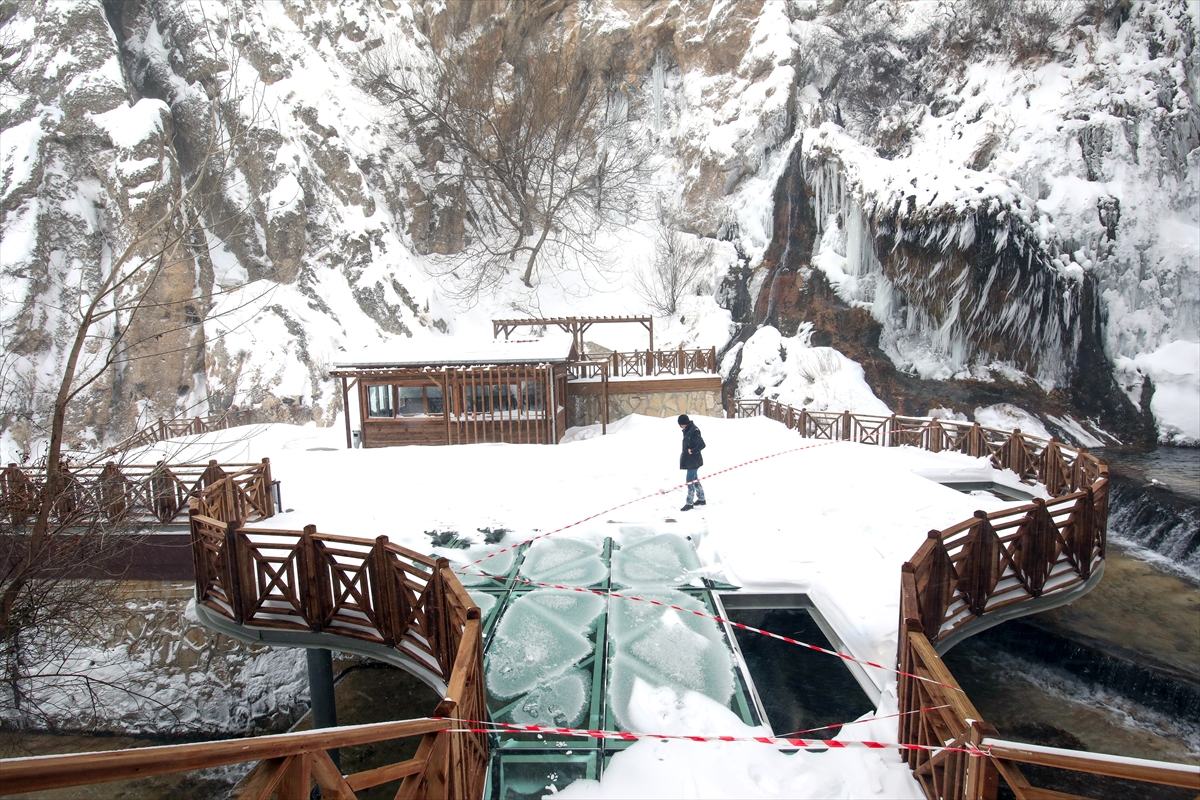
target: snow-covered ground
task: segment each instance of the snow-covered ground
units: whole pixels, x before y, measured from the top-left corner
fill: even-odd
[[[250,460],[270,457],[273,476],[281,480],[284,513],[270,520],[270,527],[297,528],[314,523],[319,531],[371,538],[380,535],[421,552],[432,552],[429,531],[453,532],[478,544],[470,549],[437,551],[463,565],[483,554],[596,515],[559,536],[583,543],[621,534],[611,522],[660,524],[675,518],[693,534],[699,562],[689,577],[695,583],[703,575],[743,587],[743,591],[807,593],[855,657],[887,664],[895,659],[900,570],[930,531],[967,518],[982,505],[989,510],[1005,505],[1001,500],[966,495],[941,485],[935,480],[1005,480],[982,459],[903,448],[885,449],[852,443],[808,441],[765,418],[699,420],[707,446],[702,471],[709,505],[680,514],[682,473],[676,468],[680,432],[674,420],[631,416],[610,425],[607,437],[592,428],[573,428],[560,446],[492,444],[345,450],[343,429],[276,425],[237,429],[153,446],[135,458]],[[784,755],[763,744],[642,742],[612,760],[600,784],[581,782],[566,790],[573,796],[662,796],[921,797],[920,791],[896,752],[849,751],[822,755]],[[726,706],[681,685],[652,686],[634,682],[627,706],[628,726],[645,732],[754,735]],[[895,720],[882,720],[843,728],[841,738],[895,740]],[[882,692],[878,715],[895,712],[895,681],[891,673],[867,669]],[[510,530],[500,545],[484,545],[481,528]],[[531,624],[546,616],[542,609],[529,610]],[[579,586],[595,579],[581,574]]]

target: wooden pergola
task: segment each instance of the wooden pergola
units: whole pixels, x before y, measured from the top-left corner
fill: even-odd
[[[564,317],[511,319],[493,320],[493,336],[498,337],[502,331],[506,340],[520,327],[544,327],[555,326],[572,335],[577,353],[582,357],[584,353],[584,336],[593,325],[604,323],[633,323],[640,324],[647,330],[649,338],[648,350],[654,351],[653,318],[648,316],[628,316],[620,317],[600,316],[598,317]]]

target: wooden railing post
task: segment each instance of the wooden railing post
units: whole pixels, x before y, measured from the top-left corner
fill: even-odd
[[[850,440],[852,431],[851,428],[851,413],[846,409],[843,413],[841,423],[841,438],[844,440]]]
[[[245,606],[243,594],[241,562],[241,555],[238,551],[237,536],[237,522],[230,520],[226,525],[222,547],[225,565],[225,573],[222,577],[230,603],[234,621],[238,624],[245,624]]]
[[[387,646],[393,647],[403,634],[397,631],[398,626],[396,618],[397,594],[387,546],[389,541],[387,536],[382,535],[376,538],[371,555],[370,578],[375,620],[381,637]]]
[[[189,528],[190,540],[193,562],[193,570],[197,599],[203,598],[207,591],[210,578],[206,568],[207,561],[195,518],[198,514],[197,503],[194,501],[189,504]]]
[[[329,591],[322,557],[318,549],[320,545],[315,538],[316,525],[306,525],[298,543],[300,548],[299,567],[303,608],[302,612],[308,625],[313,632],[319,632],[323,629],[327,611],[332,602],[326,602],[325,598]]]
[[[261,497],[265,498],[265,503],[259,503],[262,507],[259,509],[265,518],[273,517],[275,513],[273,490],[273,482],[269,457],[263,457],[259,481],[262,493]]]
[[[967,772],[964,784],[964,800],[997,800],[999,784],[999,773],[993,760],[990,756],[979,755],[966,757],[966,768]],[[978,720],[970,720],[967,740],[973,749],[978,750],[984,739],[999,736],[997,729],[989,723]]]

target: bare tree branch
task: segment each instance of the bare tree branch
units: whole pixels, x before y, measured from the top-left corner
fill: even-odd
[[[561,262],[568,253],[581,263],[603,266],[606,255],[595,245],[598,233],[642,217],[641,191],[648,181],[648,152],[636,142],[623,102],[613,102],[618,94],[601,70],[588,63],[573,38],[549,30],[531,38],[518,66],[495,60],[482,42],[454,43],[426,65],[408,65],[398,45],[379,47],[365,60],[361,81],[416,134],[422,153],[415,168],[423,190],[436,198],[451,198],[462,210],[465,229],[461,248],[447,259],[441,273],[452,278],[451,295],[471,301],[496,288],[506,275],[517,270],[524,285],[532,289],[541,273],[571,267]]]

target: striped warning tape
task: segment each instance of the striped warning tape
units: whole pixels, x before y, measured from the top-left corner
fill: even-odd
[[[643,602],[727,624],[737,628],[759,634],[818,652],[835,656],[845,660],[936,685],[959,692],[964,691],[959,687],[937,681],[931,678],[893,668],[778,634],[701,611],[686,608],[650,598],[646,598],[620,593],[616,591],[585,588],[538,582],[515,576],[511,578],[480,572],[471,574],[489,578],[501,583],[511,581],[539,587],[556,589]]]
[[[446,729],[449,732],[490,733],[505,732],[543,734],[629,741],[636,741],[641,739],[676,740],[698,742],[752,742],[813,750],[866,749],[887,749],[892,748],[921,751],[932,753],[951,752],[964,753],[974,756],[990,756],[989,751],[968,743],[964,746],[937,746],[903,743],[868,741],[847,741],[764,736],[742,737],[724,735],[706,736],[675,734],[654,734],[534,725],[523,725],[473,720],[462,720],[435,717],[434,719],[481,727]]]
[[[454,570],[460,574],[465,574],[465,570],[529,543],[545,538],[577,526],[617,510],[651,498],[663,495],[688,486],[688,481],[684,483],[630,500],[553,530],[516,543],[496,551]],[[711,479],[722,474],[750,465],[795,452],[835,444],[837,440],[818,442],[756,458],[707,474],[705,480]]]
[[[868,722],[918,714],[950,707],[948,703],[936,706],[923,708],[881,716],[873,717],[869,720],[854,721],[849,723],[839,723],[808,729],[791,732],[783,735],[781,738],[787,738],[796,736],[801,734],[841,727]]]

